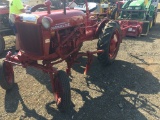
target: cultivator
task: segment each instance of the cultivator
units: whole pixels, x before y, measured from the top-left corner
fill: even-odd
[[[77,63],[77,59],[83,56],[87,56],[87,63],[83,74],[86,74],[90,67],[91,63],[93,59],[93,54],[97,54],[99,62],[103,65],[107,65],[112,63],[115,59],[119,50],[120,43],[122,42],[122,36],[126,35],[131,26],[136,26],[135,28],[137,31],[136,35],[142,32],[141,23],[136,22],[124,21],[118,21],[118,22],[110,20],[107,18],[102,19],[101,21],[90,13],[92,12],[93,8],[88,7],[87,0],[85,0],[86,10],[84,11],[79,10],[69,9],[65,7],[67,1],[63,0],[64,9],[60,10],[53,10],[52,12],[50,8],[51,4],[50,0],[48,0],[42,5],[47,7],[47,11],[35,12],[30,13],[32,14],[22,14],[18,16],[11,16],[15,22],[19,34],[20,40],[20,50],[18,54],[14,56],[10,51],[6,56],[5,60],[0,64],[0,76],[1,74],[0,84],[4,90],[12,89],[14,85],[14,76],[13,65],[19,65],[25,68],[31,66],[41,70],[49,74],[50,76],[52,86],[55,100],[59,110],[63,112],[67,110],[70,107],[71,97],[69,79],[68,75],[71,74],[71,69],[74,64]],[[80,52],[80,51],[84,41],[98,39],[97,46],[97,50],[84,52]],[[56,69],[53,65],[63,62],[61,61],[66,61],[67,67],[66,72]],[[38,9],[39,5],[32,8],[34,9]],[[43,62],[38,62],[40,60]]]

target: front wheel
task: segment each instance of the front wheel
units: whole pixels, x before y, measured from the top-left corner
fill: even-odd
[[[112,63],[115,59],[117,55],[119,48],[121,40],[121,32],[120,27],[118,23],[113,21],[109,21],[111,22],[108,22],[104,28],[103,27],[102,33],[99,38],[97,45],[97,49],[100,50],[104,50],[104,52],[102,53],[98,53],[98,59],[102,65],[107,65]]]
[[[1,62],[0,63],[0,84],[3,89],[8,90],[12,89],[14,84],[14,73],[12,64],[11,64],[7,62],[3,61]]]
[[[0,36],[0,54],[2,54],[5,48],[5,42],[3,38],[3,37]]]
[[[59,110],[59,111],[64,112],[65,112],[69,109],[71,101],[71,94],[70,87],[69,78],[67,74],[63,71],[58,71],[58,72],[54,79],[52,83],[54,96],[56,104]]]

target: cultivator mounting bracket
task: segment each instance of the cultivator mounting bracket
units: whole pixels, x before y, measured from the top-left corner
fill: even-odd
[[[90,52],[92,51],[87,51],[86,53],[80,52],[75,56],[73,58],[73,56],[66,60],[67,64],[66,74],[67,73],[69,75],[71,75],[71,69],[73,65],[73,64],[77,63],[81,63],[77,61],[77,59],[83,56],[87,56],[87,60],[86,65],[84,72],[84,75],[86,75],[88,71],[93,60],[93,54],[102,53],[105,51],[101,50],[96,50],[98,51],[94,51]]]

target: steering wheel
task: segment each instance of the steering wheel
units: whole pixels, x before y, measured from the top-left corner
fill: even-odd
[[[39,4],[34,6],[33,6],[30,11],[33,12],[34,12],[40,8],[43,8],[47,6],[43,4]]]

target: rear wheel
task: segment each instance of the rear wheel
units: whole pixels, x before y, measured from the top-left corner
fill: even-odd
[[[55,101],[59,110],[62,112],[65,112],[69,109],[71,101],[71,94],[70,87],[69,78],[67,74],[63,71],[58,71],[58,72],[55,78],[54,77],[53,86],[54,91],[53,89]]]
[[[5,48],[5,42],[3,38],[3,37],[0,36],[0,54],[2,54]]]
[[[119,48],[121,40],[121,32],[120,27],[118,23],[113,21],[110,21],[110,22],[106,24],[106,25],[102,31],[102,33],[99,38],[97,45],[97,49],[100,50],[104,50],[104,52],[102,53],[98,53],[98,59],[102,65],[104,65],[111,64],[115,59],[117,55]]]
[[[7,62],[3,61],[1,62],[0,63],[0,84],[3,89],[8,90],[12,89],[14,84],[14,73],[12,64],[11,64]]]

